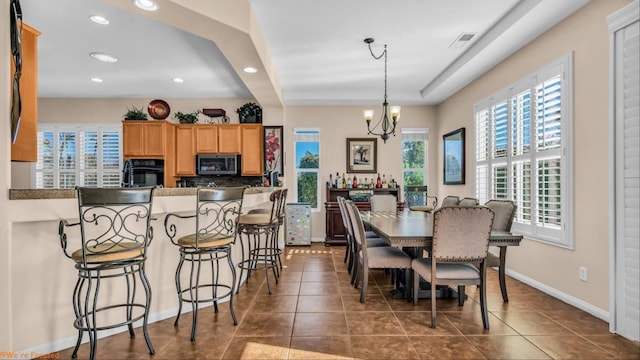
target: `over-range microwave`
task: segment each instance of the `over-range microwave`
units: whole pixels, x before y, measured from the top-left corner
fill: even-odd
[[[196,155],[196,171],[198,175],[238,175],[240,168],[240,155],[204,155]]]

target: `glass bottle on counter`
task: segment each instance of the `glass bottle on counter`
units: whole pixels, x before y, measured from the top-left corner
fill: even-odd
[[[382,183],[380,175],[380,173],[378,173],[376,181],[375,188],[380,188],[382,187]]]
[[[332,174],[330,174],[328,183],[328,187],[330,188],[334,186]]]
[[[358,183],[356,175],[354,175],[353,178],[352,184],[352,188],[358,188]]]
[[[389,188],[388,183],[386,179],[386,175],[383,174],[382,182],[382,186],[380,187],[385,188]]]
[[[342,180],[342,188],[345,189],[347,188],[346,183],[346,178],[345,178],[346,176],[344,172],[343,171]]]
[[[341,186],[341,180],[340,176],[338,172],[336,172],[335,187],[336,188],[340,188]]]

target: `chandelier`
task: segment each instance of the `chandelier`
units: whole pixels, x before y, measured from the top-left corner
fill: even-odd
[[[384,56],[384,91],[383,112],[379,121],[371,129],[371,121],[374,116],[374,110],[370,109],[364,111],[364,117],[366,121],[369,134],[380,136],[384,142],[392,135],[395,136],[395,131],[396,125],[400,116],[400,106],[393,106],[389,107],[387,100],[387,44],[384,45],[384,51],[378,56],[376,56],[371,48],[371,44],[374,42],[374,38],[367,38],[363,40],[368,45],[371,55],[377,60]],[[374,131],[379,125],[381,128],[379,132]]]

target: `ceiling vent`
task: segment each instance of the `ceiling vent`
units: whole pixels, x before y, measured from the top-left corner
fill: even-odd
[[[474,33],[461,33],[463,34],[459,35],[457,39],[453,41],[449,47],[450,48],[455,48],[453,49],[461,48],[465,46],[474,38],[476,34]]]

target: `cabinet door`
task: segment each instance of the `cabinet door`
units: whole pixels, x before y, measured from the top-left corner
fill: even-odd
[[[241,158],[242,166],[242,176],[262,176],[264,171],[263,158],[263,130],[261,125],[241,125],[242,143],[242,160]]]
[[[11,161],[20,161],[37,162],[37,51],[37,37],[41,33],[25,24],[23,24],[22,43],[22,72],[19,83],[21,96],[21,117],[17,135],[16,142],[11,144]],[[9,61],[12,65],[11,72],[11,79],[13,79],[14,72],[13,61]],[[6,138],[11,138],[7,134]]]
[[[218,129],[217,125],[196,125],[196,153],[200,154],[207,153],[218,153]]]
[[[149,121],[144,124],[144,134],[143,132],[144,139],[144,156],[152,157],[156,156],[160,158],[164,157],[165,143],[165,126],[164,122],[157,122]]]
[[[175,144],[176,148],[175,175],[178,176],[191,176],[195,175],[195,162],[194,129],[193,125],[177,125],[175,131],[176,131]]]
[[[127,158],[140,156],[144,155],[143,139],[144,133],[144,124],[140,122],[123,121],[123,157]]]
[[[218,125],[218,152],[222,154],[237,154],[241,153],[241,136],[240,125]]]

